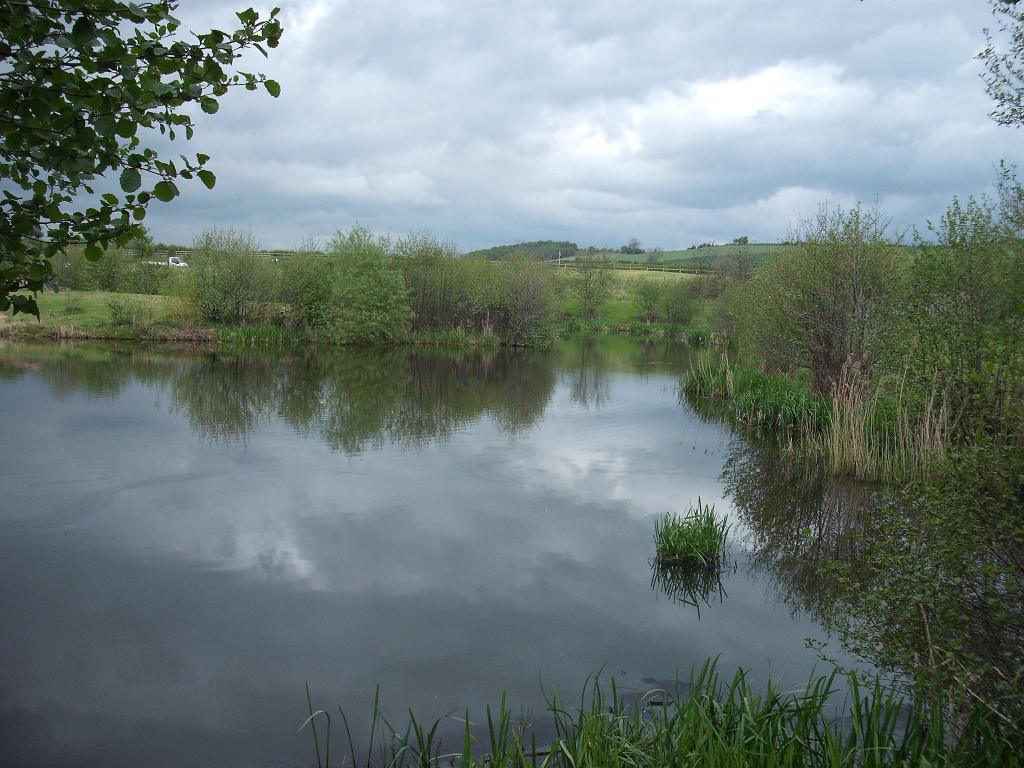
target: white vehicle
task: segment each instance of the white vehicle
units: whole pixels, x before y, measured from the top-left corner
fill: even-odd
[[[169,256],[166,262],[160,261],[150,261],[144,262],[145,264],[158,266],[181,267],[186,268],[190,265],[178,256]]]

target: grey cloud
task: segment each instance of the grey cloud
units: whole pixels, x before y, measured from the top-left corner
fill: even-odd
[[[1021,158],[1014,131],[993,125],[973,56],[983,45],[982,27],[990,21],[985,3],[907,1],[896,4],[795,0],[783,3],[652,2],[382,3],[306,1],[286,5],[283,45],[266,60],[250,56],[244,66],[264,70],[283,84],[281,99],[244,92],[227,97],[215,118],[200,115],[194,149],[210,153],[219,179],[216,191],[190,189],[175,204],[154,209],[149,221],[158,237],[183,241],[210,224],[250,228],[268,246],[288,246],[305,234],[323,236],[357,221],[390,233],[424,227],[467,248],[523,239],[568,238],[583,243],[618,244],[632,235],[673,248],[704,239],[730,239],[740,230],[758,239],[781,239],[792,221],[813,211],[814,200],[882,200],[901,229],[937,217],[951,196],[983,193],[993,180],[992,163]],[[177,14],[193,28],[230,25],[232,4],[184,2]]]

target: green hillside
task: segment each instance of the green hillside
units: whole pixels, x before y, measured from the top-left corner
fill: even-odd
[[[562,259],[574,257],[578,249],[576,243],[565,241],[535,241],[531,242],[497,246],[487,249],[483,249],[470,252],[464,255],[469,258],[482,258],[494,261],[506,260],[519,257],[540,260],[550,260],[557,259],[560,253]]]

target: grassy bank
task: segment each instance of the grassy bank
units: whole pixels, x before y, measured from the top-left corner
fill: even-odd
[[[419,721],[412,712],[406,730],[398,732],[381,712],[378,690],[368,741],[356,748],[344,710],[315,710],[309,696],[309,716],[302,728],[310,728],[318,768],[343,764],[372,766],[455,766],[551,767],[616,766],[640,768],[667,766],[777,766],[875,768],[895,766],[986,766],[1019,764],[1018,746],[982,709],[956,722],[947,719],[945,703],[921,699],[904,701],[878,684],[864,685],[855,677],[820,676],[812,678],[804,687],[786,692],[770,682],[763,690],[754,687],[741,669],[730,679],[722,679],[710,661],[674,691],[656,690],[628,703],[613,684],[607,690],[596,683],[585,686],[575,705],[546,694],[547,710],[542,729],[528,717],[515,718],[503,696],[497,709],[487,708],[483,718],[474,722],[466,711],[460,736],[446,743],[446,725],[457,718],[442,718],[431,724]],[[336,737],[332,754],[331,735],[346,738],[339,750]],[[848,693],[840,693],[841,682],[848,684]]]
[[[687,274],[617,272],[609,260],[579,257],[563,268],[522,256],[507,260],[461,258],[452,245],[418,232],[397,240],[358,227],[338,233],[323,247],[293,254],[286,260],[268,258],[251,236],[231,230],[209,230],[198,237],[187,267],[174,269],[148,259],[146,246],[130,252],[115,249],[94,263],[72,248],[52,281],[61,292],[39,297],[41,319],[33,326],[16,317],[4,321],[4,335],[30,338],[191,339],[249,346],[302,342],[379,347],[407,343],[438,346],[543,346],[568,333],[615,332],[650,337],[668,337],[699,343],[708,337],[711,326],[703,285]]]
[[[45,293],[38,296],[40,319],[24,315],[0,315],[0,337],[33,340],[68,340],[73,339],[132,340],[228,344],[242,346],[275,346],[313,342],[331,343],[300,327],[268,322],[239,324],[196,322],[183,311],[179,297],[91,290],[85,291],[65,290],[58,293]],[[582,321],[577,300],[570,296],[560,297],[557,314],[543,338],[552,339],[579,333],[621,333],[644,338],[663,338],[695,345],[705,344],[711,336],[708,323],[700,315],[688,325],[640,320],[626,283],[602,307],[598,318]],[[417,346],[494,348],[509,343],[494,331],[454,328],[446,330],[410,331],[402,341]],[[662,275],[660,279],[675,280],[687,278],[672,274]]]
[[[35,340],[50,339],[145,340],[154,341],[212,343],[218,338],[216,329],[183,322],[177,315],[173,297],[145,294],[127,294],[102,291],[63,291],[59,293],[45,293],[38,296],[40,319],[25,315],[14,316],[4,315],[0,324],[0,337]]]

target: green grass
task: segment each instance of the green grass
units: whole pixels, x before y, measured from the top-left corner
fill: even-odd
[[[566,290],[558,306],[559,315],[563,318],[560,330],[564,333],[589,332],[623,332],[646,337],[682,339],[694,345],[704,344],[711,335],[710,309],[706,302],[701,303],[697,316],[687,326],[665,323],[646,323],[641,319],[640,312],[633,300],[634,285],[637,280],[673,281],[694,279],[694,275],[642,271],[630,272],[615,272],[615,284],[610,297],[600,308],[595,319],[585,319],[578,300]]]
[[[307,685],[308,717],[299,730],[310,727],[317,768],[335,765],[405,767],[556,768],[745,768],[749,766],[819,768],[894,768],[898,766],[989,766],[1018,764],[1018,745],[982,707],[954,722],[944,701],[921,697],[907,701],[877,683],[865,685],[856,676],[820,675],[789,692],[772,682],[756,688],[741,669],[730,679],[722,678],[711,660],[671,690],[650,691],[638,700],[624,700],[613,679],[608,689],[596,678],[586,683],[576,703],[570,705],[556,693],[544,694],[552,738],[539,744],[532,716],[514,716],[503,694],[496,708],[487,707],[483,718],[473,722],[468,711],[457,719],[452,713],[431,723],[419,721],[411,711],[404,731],[396,730],[381,709],[379,688],[375,697],[368,742],[356,746],[344,711],[339,706],[335,719],[328,710],[315,710]],[[331,733],[335,724],[345,731],[347,754],[332,762]],[[450,746],[444,742],[445,731],[459,733]],[[461,728],[446,728],[448,721],[462,720]]]
[[[793,448],[793,434],[799,437],[800,452],[823,462],[833,473],[857,478],[890,480],[925,476],[931,464],[944,458],[950,445],[952,417],[946,400],[937,391],[916,411],[899,398],[891,403],[870,392],[869,382],[852,369],[846,368],[827,399],[811,393],[806,379],[763,372],[708,353],[696,358],[682,382],[682,390],[692,407],[700,414],[721,417],[748,428],[786,434]]]
[[[657,561],[664,565],[705,569],[716,569],[724,557],[729,527],[725,519],[718,517],[712,505],[702,504],[699,498],[697,504],[684,514],[667,513],[659,520],[655,522],[654,535]]]
[[[812,394],[806,384],[783,375],[766,373],[750,367],[732,363],[723,355],[719,360],[709,353],[700,356],[693,362],[682,383],[682,389],[690,398],[720,401],[726,417],[745,426],[761,429],[795,429],[809,431],[828,423],[829,404]]]
[[[117,328],[111,317],[110,302],[129,302],[144,309],[147,315],[152,318],[152,325],[159,327],[168,327],[172,325],[172,302],[168,297],[156,295],[115,293],[100,291],[72,291],[66,290],[59,293],[43,293],[38,295],[37,300],[40,310],[40,319],[24,315],[8,316],[5,325],[16,329],[19,333],[30,336],[48,336],[63,329],[76,331],[81,333],[102,332],[115,337],[132,337],[134,331],[130,328]]]
[[[105,339],[191,341],[217,342],[233,346],[280,345],[306,342],[301,333],[273,324],[238,326],[195,324],[182,317],[180,299],[170,296],[89,291],[64,290],[59,293],[43,293],[38,296],[41,320],[26,315],[0,316],[0,335],[29,339]],[[612,295],[593,320],[584,320],[577,300],[566,293],[557,305],[559,319],[551,330],[557,335],[585,332],[622,332],[641,337],[681,339],[692,344],[702,344],[708,337],[710,324],[705,306],[693,322],[685,326],[643,322],[632,298],[634,282],[638,279],[665,281],[694,279],[689,274],[637,272],[618,272]],[[482,347],[501,346],[501,340],[486,334],[455,330],[442,333],[413,334],[407,342],[419,346]]]
[[[721,257],[734,255],[742,251],[747,254],[757,263],[764,263],[774,259],[779,252],[790,246],[777,243],[751,243],[746,246],[726,244],[696,249],[677,249],[665,250],[657,263],[659,267],[694,268],[705,268],[711,266]],[[634,254],[623,254],[617,251],[610,251],[597,254],[618,263],[647,264],[648,253]]]

